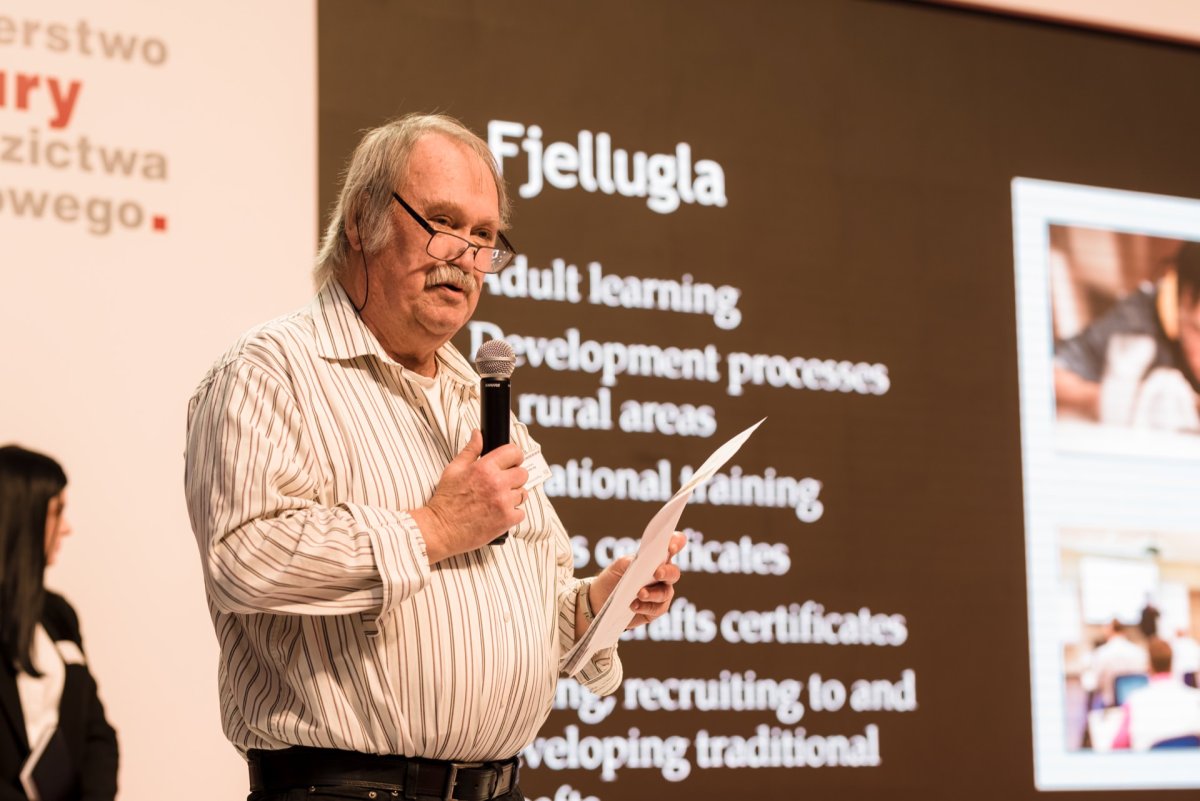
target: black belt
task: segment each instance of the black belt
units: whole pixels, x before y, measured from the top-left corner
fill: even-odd
[[[306,747],[293,747],[282,750],[249,750],[248,755],[251,792],[280,792],[300,787],[359,786],[393,791],[394,796],[407,799],[428,798],[464,801],[487,801],[510,792],[518,780],[518,758],[492,762],[455,762]]]

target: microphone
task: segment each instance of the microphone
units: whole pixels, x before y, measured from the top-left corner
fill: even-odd
[[[485,454],[510,441],[510,378],[515,368],[515,354],[510,344],[500,339],[492,339],[482,344],[477,351],[475,363],[480,376],[482,453]],[[489,544],[496,545],[504,543],[509,535],[506,531]]]

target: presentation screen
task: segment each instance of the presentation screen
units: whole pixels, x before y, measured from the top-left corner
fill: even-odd
[[[532,799],[598,799],[774,796],[1031,798],[1045,791],[1200,787],[1200,749],[1156,753],[1116,745],[1124,711],[1097,692],[1095,656],[1115,617],[1134,647],[1149,647],[1139,627],[1148,605],[1160,612],[1155,636],[1167,642],[1196,637],[1200,527],[1195,377],[1184,363],[1162,363],[1139,404],[1132,386],[1104,390],[1103,406],[1120,424],[1055,406],[1059,349],[1131,293],[1158,286],[1187,240],[1199,240],[1200,158],[1196,154],[1200,52],[1179,46],[929,5],[885,2],[608,4],[569,14],[542,2],[461,6],[324,2],[319,7],[320,199],[327,211],[358,131],[410,110],[455,114],[488,141],[516,202],[510,238],[521,254],[504,272],[489,278],[475,317],[454,342],[469,357],[488,338],[505,338],[517,351],[512,408],[539,441],[553,473],[545,485],[572,536],[577,572],[587,576],[633,548],[651,517],[720,443],[764,417],[765,423],[683,512],[682,578],[670,613],[620,643],[626,682],[603,699],[562,680],[551,717],[524,756],[523,788]],[[1121,335],[1125,373],[1148,378],[1147,343]]]

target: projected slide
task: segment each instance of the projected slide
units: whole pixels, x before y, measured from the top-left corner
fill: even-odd
[[[1041,789],[1189,787],[1200,779],[1200,690],[1196,690],[1200,625],[1200,416],[1200,201],[1018,179],[1013,186],[1026,505],[1036,780]]]
[[[772,344],[755,312],[770,291],[709,258],[696,258],[686,270],[634,248],[620,260],[595,258],[597,231],[535,240],[506,270],[484,278],[488,294],[460,340],[469,355],[490,338],[505,338],[517,352],[513,410],[552,449],[546,491],[573,523],[575,567],[584,576],[633,551],[645,521],[685,482],[713,447],[757,417],[770,417],[744,450],[695,493],[681,523],[690,542],[677,561],[687,577],[668,615],[625,635],[626,679],[615,695],[600,699],[571,679],[560,680],[551,720],[523,753],[533,797],[572,799],[586,794],[573,782],[585,771],[587,785],[615,783],[615,798],[651,780],[693,788],[715,769],[727,774],[758,768],[868,770],[881,766],[892,720],[918,708],[918,675],[912,667],[856,667],[844,656],[836,672],[819,669],[802,656],[816,652],[905,651],[910,624],[901,610],[839,603],[803,593],[789,580],[801,545],[827,514],[826,477],[810,471],[805,450],[773,447],[796,425],[791,412],[798,396],[830,396],[835,403],[871,405],[892,387],[888,364],[859,351],[800,352],[790,338]],[[725,207],[746,202],[725,192],[725,167],[688,142],[615,141],[605,132],[563,130],[538,121],[488,120],[488,140],[510,183],[524,197],[591,193],[627,214],[649,243],[684,204],[694,204],[717,225]],[[726,592],[692,595],[710,585]],[[757,332],[747,349],[743,331]]]
[[[632,548],[647,521],[717,444],[765,416],[768,420],[683,512],[682,580],[670,612],[620,643],[625,683],[605,699],[563,680],[546,723],[523,753],[522,791],[534,801],[763,796],[854,799],[991,797],[1027,801],[1057,787],[1200,787],[1200,749],[1145,753],[1140,727],[1128,727],[1090,655],[1115,616],[1150,660],[1138,627],[1150,602],[1177,666],[1187,663],[1175,629],[1195,624],[1193,556],[1179,547],[1200,531],[1192,503],[1198,442],[1189,364],[1176,337],[1142,326],[1108,332],[1113,308],[1157,309],[1186,241],[1200,241],[1200,220],[1185,202],[1027,182],[1018,185],[1019,298],[1013,285],[1013,177],[1025,175],[1196,197],[1194,155],[1195,52],[916,3],[723,3],[706,0],[623,6],[569,19],[536,2],[470,7],[352,1],[320,4],[320,208],[329,209],[358,131],[405,111],[442,110],[461,118],[487,141],[515,197],[510,239],[521,255],[494,278],[455,344],[466,355],[493,336],[509,340],[521,358],[513,377],[513,409],[539,443],[553,473],[544,485],[572,538],[576,572],[589,576]],[[445,58],[448,31],[497,45],[495,60]],[[1021,53],[1020,68],[997,68],[996,52]]]

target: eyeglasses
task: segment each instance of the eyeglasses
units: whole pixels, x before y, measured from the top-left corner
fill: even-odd
[[[476,243],[449,232],[437,230],[393,190],[392,196],[430,236],[426,249],[427,253],[435,259],[448,262],[457,260],[471,250],[469,261],[475,270],[486,273],[498,272],[510,263],[516,252],[514,247],[501,232],[497,236],[504,247],[494,247]]]

